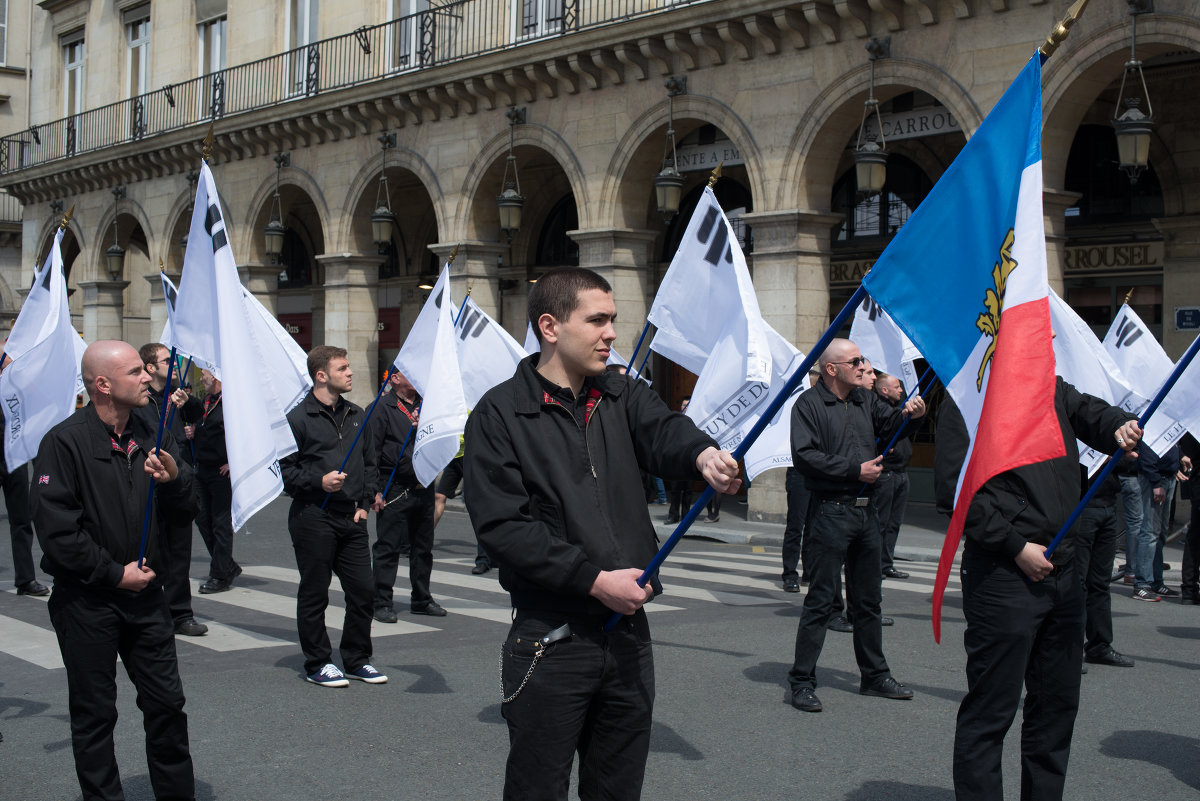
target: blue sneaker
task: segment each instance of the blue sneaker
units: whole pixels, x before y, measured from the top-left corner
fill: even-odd
[[[382,684],[387,682],[387,676],[379,672],[371,664],[365,664],[359,668],[346,674],[346,677],[358,680],[370,684]]]
[[[335,665],[331,663],[321,668],[320,670],[306,677],[306,681],[326,687],[347,687],[349,683],[340,669]]]

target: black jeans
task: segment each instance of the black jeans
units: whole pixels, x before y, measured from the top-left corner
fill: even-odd
[[[1082,584],[1071,562],[1040,582],[1029,582],[1013,560],[976,551],[968,545],[962,560],[961,573],[964,610],[967,626],[964,637],[968,691],[958,711],[954,748],[953,775],[957,801],[999,801],[1003,800],[1001,761],[1004,738],[1021,703],[1022,684],[1026,690],[1021,742],[1021,801],[1061,801],[1074,724],[1079,703],[1083,634]]]
[[[198,511],[196,522],[211,558],[210,576],[223,581],[232,580],[239,567],[232,555],[234,535],[231,516],[231,483],[228,476],[221,476],[217,467],[202,466],[197,468],[195,485],[198,502]]]
[[[163,506],[158,508],[156,524],[159,528],[159,547],[157,553],[157,564],[150,565],[161,578],[170,614],[176,625],[193,617],[191,587],[189,578],[192,553],[193,519],[190,515],[183,515],[172,509]]]
[[[1200,498],[1193,498],[1192,502],[1189,529],[1185,540],[1182,567],[1181,594],[1191,597],[1195,597],[1200,594]]]
[[[670,503],[668,514],[668,519],[679,519],[688,512],[692,504],[692,481],[672,481],[668,483],[668,496]]]
[[[346,670],[354,671],[371,660],[372,587],[368,533],[365,522],[354,523],[352,509],[322,511],[319,505],[293,501],[288,522],[300,576],[297,599],[297,617],[298,633],[305,659],[305,672],[312,674],[331,661],[331,647],[325,624],[325,613],[332,574],[337,573],[345,596],[345,616],[339,650]]]
[[[573,616],[518,610],[502,652],[502,687],[506,698],[515,693],[528,674],[528,680],[512,702],[502,704],[502,713],[508,724],[510,743],[503,798],[507,801],[566,801],[574,754],[579,753],[579,798],[584,800],[633,801],[640,798],[650,740],[653,703],[655,691],[652,648],[645,611],[622,619],[610,633],[601,631],[607,616]],[[564,623],[571,625],[572,637],[549,646],[530,674],[536,640]]]
[[[92,590],[57,581],[48,604],[67,674],[72,741],[77,774],[84,801],[116,801],[124,798],[114,750],[113,733],[117,720],[116,660],[119,656],[137,694],[137,705],[143,713],[149,775],[156,799],[176,801],[194,799],[194,779],[189,747],[185,700],[179,675],[173,627],[161,587],[156,584],[136,595],[116,591]]]
[[[1085,653],[1094,655],[1109,649],[1113,640],[1111,599],[1109,587],[1118,540],[1115,506],[1102,506],[1088,505],[1082,512],[1074,531],[1075,547],[1075,568],[1083,583],[1086,621],[1085,626]]]
[[[33,529],[29,506],[29,482],[27,466],[22,465],[9,474],[0,463],[2,486],[9,523],[14,571],[14,584],[19,587],[36,579],[32,554]]]
[[[853,645],[863,685],[872,684],[890,674],[882,649],[882,634],[880,618],[881,588],[879,528],[873,505],[856,507],[851,503],[814,499],[805,538],[808,542],[806,553],[812,560],[806,567],[810,582],[797,630],[794,664],[789,673],[789,683],[793,689],[817,686],[816,665],[823,646],[828,622],[832,614],[839,573],[845,564],[848,580],[855,591],[847,593],[854,620]]]
[[[899,530],[902,524],[909,492],[909,478],[906,471],[884,471],[875,483],[873,489],[873,501],[876,506],[881,532],[881,569],[894,568],[894,556]]]
[[[409,490],[405,497],[395,500],[377,515],[377,538],[372,550],[375,609],[393,609],[393,590],[402,546],[406,544],[409,552],[409,570],[411,589],[411,603],[419,605],[431,601],[430,582],[432,567],[432,547],[434,539],[434,492],[432,488],[417,487]],[[395,497],[401,492],[393,488],[389,494]]]
[[[806,486],[804,477],[791,468],[786,471],[785,485],[787,501],[786,525],[782,547],[783,581],[799,578],[798,571],[804,542],[803,535],[809,508],[810,493]],[[806,573],[808,566],[805,562],[804,566]]]

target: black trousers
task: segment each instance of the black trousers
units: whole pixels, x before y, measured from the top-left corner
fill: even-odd
[[[329,603],[328,592],[332,576],[335,572],[341,583],[345,600],[345,616],[339,650],[346,670],[353,671],[370,661],[372,649],[370,632],[372,618],[369,537],[365,522],[353,523],[353,511],[322,511],[318,505],[294,501],[289,512],[289,528],[300,575],[297,599],[297,625],[307,673],[312,674],[331,661],[331,647],[325,624],[325,611]]]
[[[783,572],[781,577],[785,581],[799,578],[798,569],[804,544],[803,535],[809,508],[810,493],[806,487],[804,477],[789,467],[786,474],[785,485],[787,501],[786,525],[782,549]],[[805,561],[804,565],[806,574],[808,565]]]
[[[883,471],[873,486],[873,498],[879,519],[881,532],[881,569],[893,568],[895,551],[899,530],[903,521],[910,485],[909,478],[906,471]]]
[[[881,588],[879,528],[873,505],[856,507],[851,503],[814,499],[805,538],[808,542],[806,569],[810,582],[797,630],[794,664],[789,673],[789,683],[793,689],[817,687],[816,666],[824,642],[827,624],[832,615],[839,574],[845,564],[848,583],[853,583],[854,591],[846,593],[854,621],[853,645],[863,684],[871,684],[891,674],[882,651],[882,632],[880,618]]]
[[[409,569],[412,604],[423,604],[431,600],[430,583],[432,568],[432,549],[434,538],[434,489],[417,487],[409,490],[407,496],[394,501],[377,515],[377,536],[372,552],[375,609],[393,609],[393,586],[395,582],[402,545],[407,543],[409,554]],[[394,497],[399,493],[394,488],[390,494]]]
[[[1021,746],[1021,801],[1057,801],[1062,800],[1073,729],[1079,702],[1083,635],[1083,586],[1071,562],[1040,582],[1028,582],[1013,560],[975,551],[969,545],[962,559],[961,573],[966,629],[964,637],[968,691],[959,708],[954,745],[953,774],[957,801],[1003,801],[1001,761],[1004,738],[1021,703],[1022,684],[1025,690]]]
[[[1113,632],[1109,586],[1118,542],[1116,506],[1100,506],[1088,505],[1082,512],[1074,531],[1075,545],[1075,569],[1083,583],[1085,616],[1085,653],[1095,655],[1111,647]]]
[[[195,485],[198,503],[196,523],[210,556],[210,576],[223,581],[232,580],[239,568],[233,556],[234,533],[231,516],[232,491],[229,476],[222,476],[217,468],[203,466],[197,468]]]
[[[150,565],[161,578],[169,610],[173,621],[177,624],[194,617],[189,576],[192,553],[193,519],[190,514],[185,516],[164,507],[159,507],[157,522],[160,537],[156,563]]]
[[[67,674],[72,741],[77,774],[84,801],[118,801],[124,798],[114,750],[113,732],[117,721],[116,661],[119,656],[137,693],[137,705],[143,714],[149,775],[156,799],[176,801],[194,799],[194,775],[189,749],[185,700],[179,675],[173,626],[161,587],[154,585],[136,595],[112,591],[91,590],[57,581],[48,604]]]
[[[670,502],[668,517],[672,519],[680,518],[690,510],[692,502],[691,481],[670,481],[668,485],[668,497]]]
[[[502,713],[508,724],[510,744],[503,798],[507,801],[566,801],[574,756],[579,753],[579,798],[583,800],[634,801],[640,798],[649,746],[655,689],[652,648],[645,611],[623,619],[610,633],[601,630],[607,616],[571,616],[518,610],[502,651],[502,685],[505,699],[516,692],[528,675],[525,685],[511,702],[502,705]],[[550,646],[530,672],[536,640],[566,622],[570,625],[573,636]]]
[[[1200,595],[1200,498],[1192,499],[1191,514],[1188,533],[1185,539],[1182,568],[1181,591],[1184,595],[1193,596]]]
[[[32,544],[34,535],[29,505],[29,482],[27,465],[22,465],[10,474],[0,465],[2,487],[9,522],[14,572],[14,584],[19,587],[36,579],[32,551]]]

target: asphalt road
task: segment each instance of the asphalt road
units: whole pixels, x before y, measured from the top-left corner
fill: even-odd
[[[205,639],[177,638],[200,799],[232,801],[319,801],[324,798],[485,800],[500,797],[507,746],[506,730],[499,713],[498,654],[510,613],[494,574],[470,576],[474,543],[465,514],[450,510],[438,531],[433,592],[451,615],[440,619],[411,616],[403,606],[398,625],[375,624],[375,665],[391,677],[387,685],[327,689],[304,683],[294,624],[294,560],[285,526],[286,499],[259,514],[234,546],[246,573],[230,593],[194,597],[196,615],[214,627]],[[913,579],[885,582],[884,612],[897,620],[883,640],[892,672],[917,693],[905,702],[860,697],[850,636],[830,632],[820,664],[821,714],[801,714],[785,702],[785,688],[802,596],[780,592],[778,548],[686,540],[663,570],[666,592],[652,609],[658,686],[652,747],[643,796],[648,799],[844,799],[848,801],[950,801],[950,757],[955,711],[965,689],[960,602],[955,585],[948,594],[942,645],[933,643],[929,620],[934,564],[906,563]],[[1200,797],[1200,738],[1196,733],[1200,668],[1200,607],[1134,602],[1125,591],[1114,591],[1115,647],[1138,660],[1133,670],[1093,666],[1085,678],[1067,789],[1070,800],[1116,795],[1160,799]],[[9,593],[0,595],[0,801],[79,799],[70,747],[65,679],[43,601]],[[152,798],[144,760],[142,730],[131,684],[119,673],[118,757],[129,801]],[[1006,746],[1006,798],[1018,798],[1017,722]],[[11,589],[12,569],[7,548],[0,549],[0,586]],[[192,576],[203,580],[208,564],[198,535]],[[333,591],[334,621],[340,621],[340,592]],[[1172,546],[1166,559],[1178,567],[1179,547]],[[406,599],[406,575],[398,583],[397,598]]]

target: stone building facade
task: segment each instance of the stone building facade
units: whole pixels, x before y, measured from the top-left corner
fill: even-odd
[[[178,274],[202,140],[211,123],[216,137],[212,163],[245,282],[302,343],[346,346],[360,374],[378,375],[398,349],[425,296],[421,288],[455,247],[454,292],[467,292],[521,340],[528,283],[553,265],[578,264],[601,272],[615,287],[620,352],[632,351],[657,285],[713,165],[725,162],[716,193],[742,233],[763,312],[770,324],[805,351],[1065,11],[1065,4],[1031,0],[460,0],[451,3],[420,0],[189,0],[182,2],[39,0],[30,9],[30,114],[0,142],[0,185],[24,204],[19,260],[0,268],[0,319],[12,319],[31,266],[44,256],[64,206],[76,206],[65,244],[73,316],[85,338],[120,337],[136,343],[157,338],[165,312],[157,287],[158,266]],[[1137,20],[1137,42],[1156,122],[1147,169],[1134,184],[1118,168],[1111,122],[1131,37],[1131,15],[1123,0],[1095,0],[1044,69],[1045,207],[1051,280],[1100,333],[1127,293],[1175,357],[1196,333],[1174,312],[1200,303],[1200,113],[1191,101],[1200,86],[1200,14],[1191,0],[1158,0]],[[884,193],[870,200],[855,194],[852,153],[872,75],[866,44],[884,39],[891,49],[873,65],[890,160]],[[684,183],[682,212],[668,222],[656,210],[653,178],[663,166],[670,103]],[[520,229],[501,232],[498,208],[511,137],[524,205]],[[752,513],[769,520],[782,516],[781,477],[769,477],[751,491]],[[371,238],[382,170],[397,226],[381,248]],[[278,258],[266,254],[263,229],[272,215],[277,181],[286,242]],[[656,384],[673,401],[693,380],[668,364],[655,364]],[[104,253],[115,241],[125,252],[122,269],[110,275]],[[361,381],[355,399],[369,397],[371,381]],[[380,134],[395,134],[395,147],[381,147]],[[513,107],[525,115],[510,127]]]

